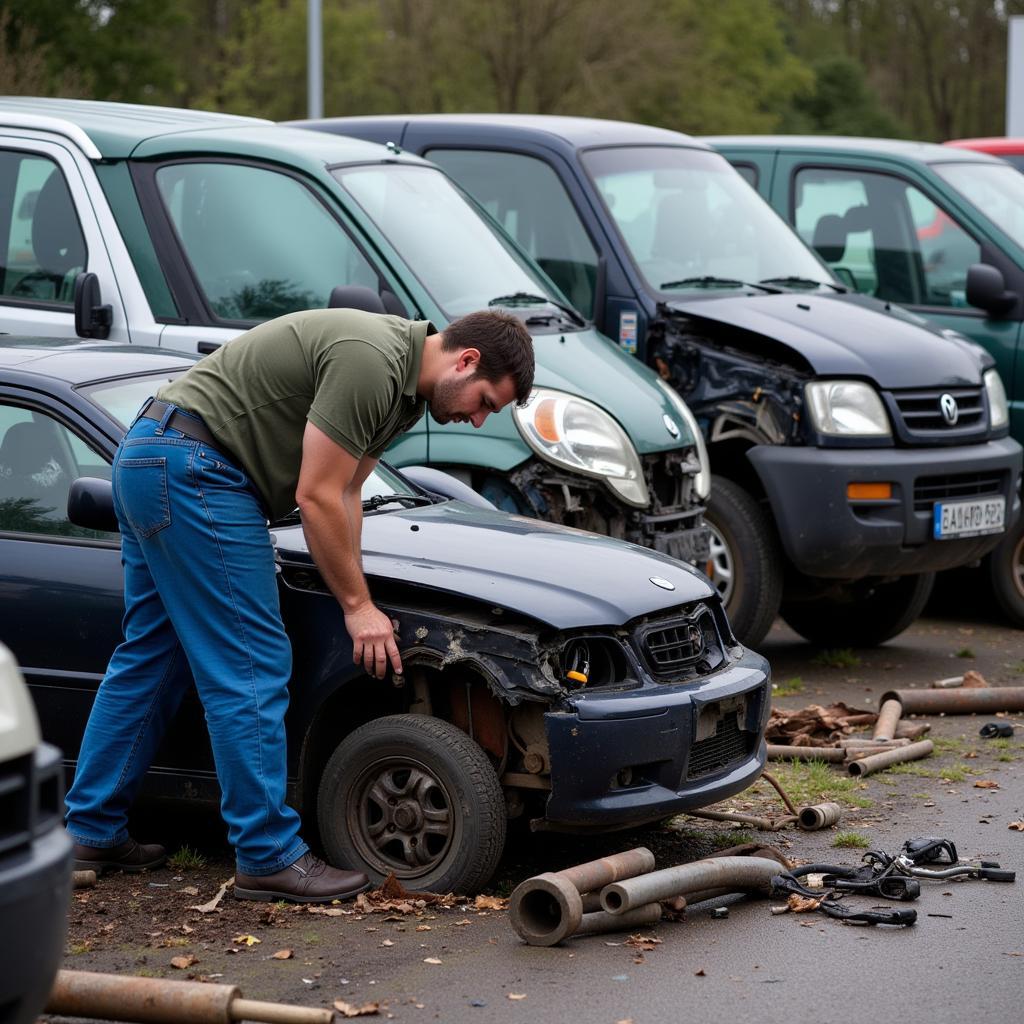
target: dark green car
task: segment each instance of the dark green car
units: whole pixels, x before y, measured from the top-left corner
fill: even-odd
[[[994,358],[1009,400],[1010,436],[1024,442],[1024,268],[1024,176],[1002,160],[977,152],[924,143],[863,138],[774,136],[719,136],[705,139],[724,155],[817,252],[839,278],[858,291],[904,307],[944,329],[981,344]],[[1024,626],[1024,521],[1019,521],[985,562],[998,603],[1017,626]]]

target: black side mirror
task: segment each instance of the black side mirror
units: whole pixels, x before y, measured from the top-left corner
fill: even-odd
[[[77,275],[74,285],[74,313],[76,334],[80,337],[103,339],[108,338],[112,322],[112,306],[102,304],[99,282],[95,273],[84,272]]]
[[[1017,304],[1019,297],[1014,291],[1007,290],[1004,275],[998,268],[985,263],[975,263],[968,268],[966,280],[966,299],[969,304],[997,316],[1005,314]]]
[[[103,479],[84,477],[71,482],[67,503],[68,518],[73,524],[88,529],[115,533],[120,531],[113,505],[111,481]]]

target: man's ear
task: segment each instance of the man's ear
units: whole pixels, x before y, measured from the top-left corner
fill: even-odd
[[[460,351],[455,365],[456,371],[460,373],[471,372],[475,372],[480,360],[480,351],[475,348],[465,348]]]

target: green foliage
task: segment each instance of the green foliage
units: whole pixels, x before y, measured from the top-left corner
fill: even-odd
[[[829,763],[816,760],[783,762],[772,764],[772,773],[797,805],[815,804],[826,801],[836,801],[859,807],[872,806],[871,799],[860,795],[865,785],[844,774]]]
[[[801,677],[793,677],[780,683],[773,683],[773,696],[782,697],[797,695],[802,693],[804,684]]]
[[[973,659],[976,655],[972,648],[966,646],[959,649],[955,652],[955,657],[963,659]]]
[[[851,831],[844,831],[836,834],[831,845],[835,848],[848,848],[865,849],[870,846],[870,842],[867,837],[859,833]]]
[[[842,649],[827,649],[820,652],[813,659],[815,664],[824,667],[843,669],[860,667],[861,659],[848,648]]]
[[[187,845],[183,845],[173,854],[167,860],[168,867],[175,871],[181,872],[200,869],[206,865],[206,857]]]

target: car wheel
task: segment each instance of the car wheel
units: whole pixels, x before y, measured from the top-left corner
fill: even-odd
[[[488,882],[503,852],[506,830],[505,799],[495,771],[483,750],[461,730],[446,721],[422,715],[394,715],[375,720],[354,731],[339,744],[324,769],[318,792],[318,825],[328,861],[363,871],[377,884],[393,873],[408,890],[473,893]]]
[[[932,592],[936,574],[927,573],[902,577],[893,582],[882,584],[865,589],[861,587],[851,588],[849,596],[783,603],[781,614],[789,626],[811,643],[828,647],[872,647],[880,644],[902,632],[920,615]]]
[[[988,568],[992,592],[1000,608],[1014,626],[1024,629],[1024,516],[1001,541],[988,557]]]
[[[783,572],[782,556],[769,518],[751,495],[735,482],[713,475],[711,493],[705,513],[705,521],[710,529],[710,553],[706,571],[721,596],[734,633],[740,641],[754,647],[765,637],[779,609],[782,594]]]

